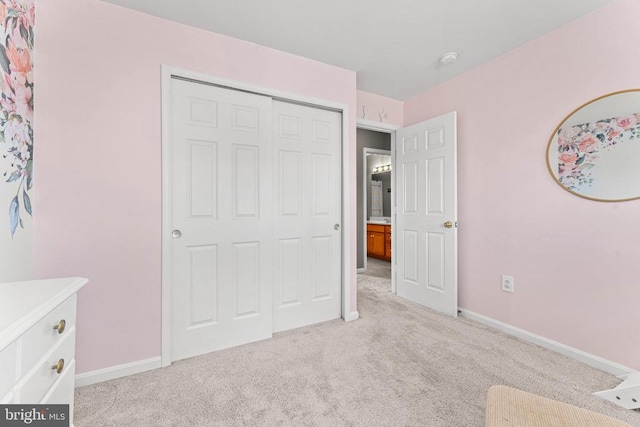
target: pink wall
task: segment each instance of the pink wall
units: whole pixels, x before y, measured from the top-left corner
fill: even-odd
[[[404,103],[400,101],[364,91],[358,90],[357,93],[357,104],[356,115],[358,119],[363,119],[363,107],[366,106],[368,113],[368,120],[375,121],[380,121],[379,114],[383,109],[386,113],[385,123],[401,126],[403,125],[404,109]]]
[[[640,1],[621,0],[405,102],[405,126],[454,110],[458,111],[459,235],[459,303],[461,307],[636,369],[640,369],[640,309],[640,270],[638,238],[640,234],[640,200],[621,203],[594,202],[575,197],[559,187],[548,173],[545,162],[547,142],[556,125],[571,111],[588,100],[613,91],[640,87],[640,57],[636,54],[640,41]],[[500,274],[515,275],[515,295],[500,291]]]
[[[161,355],[161,140],[160,65],[164,64],[297,94],[324,99],[349,105],[351,163],[355,165],[355,132],[356,76],[353,72],[230,38],[172,23],[95,0],[47,0],[38,2],[36,58],[37,102],[35,114],[37,147],[35,174],[38,184],[34,222],[34,277],[41,278],[78,275],[90,278],[90,284],[79,293],[77,371],[85,372]],[[352,306],[355,311],[355,255],[352,251]],[[350,219],[352,229],[351,246],[355,249],[355,197]],[[350,172],[351,192],[355,194],[355,166]]]

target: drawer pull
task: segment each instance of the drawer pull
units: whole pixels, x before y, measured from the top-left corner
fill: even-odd
[[[66,321],[63,319],[61,319],[58,324],[53,327],[53,329],[57,330],[59,334],[62,334],[64,332],[66,325]]]
[[[54,370],[59,374],[63,371],[64,367],[64,359],[58,359],[60,360],[56,363],[58,364],[53,365],[52,368]]]

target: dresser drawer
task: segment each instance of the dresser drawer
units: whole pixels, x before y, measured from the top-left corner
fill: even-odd
[[[69,400],[73,396],[75,384],[75,360],[71,360],[60,375],[40,402],[42,404],[70,404]]]
[[[73,402],[75,383],[75,360],[72,360],[68,367],[65,367],[65,370],[54,383],[39,404],[69,404],[69,425],[73,426],[73,411],[74,407]]]
[[[18,368],[17,361],[17,344],[14,342],[0,352],[0,368],[2,369],[2,373],[0,376],[0,396],[6,395],[11,389],[17,379],[17,372]]]
[[[43,355],[47,353],[54,347],[69,335],[75,334],[76,310],[76,296],[74,295],[63,303],[47,315],[35,325],[26,332],[21,339],[22,346],[21,357],[21,369],[20,376],[25,375]],[[63,319],[65,324],[63,332],[59,333],[54,327],[60,324]]]
[[[75,378],[76,292],[87,283],[87,279],[77,277],[20,282],[0,283],[0,301],[8,301],[0,311],[0,382],[0,404],[21,404],[56,403],[69,404],[72,412],[73,405]],[[60,366],[60,373],[51,368],[63,358],[65,367]],[[54,328],[62,324],[60,320],[64,320],[64,330]]]
[[[16,388],[21,403],[32,404],[38,403],[45,395],[54,382],[63,375],[68,367],[74,368],[75,341],[73,333],[68,333],[54,348],[38,361],[35,368],[24,377],[20,379]],[[60,359],[64,360],[64,367],[59,375],[52,367],[58,363]],[[70,332],[76,332],[73,328]]]

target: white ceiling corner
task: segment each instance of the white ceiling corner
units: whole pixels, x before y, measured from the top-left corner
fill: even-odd
[[[405,100],[494,58],[527,42],[579,18],[616,0],[400,0],[395,2],[380,0],[325,0],[316,2],[297,0],[273,0],[267,1],[245,0],[102,0],[167,19],[273,48],[344,68],[357,71],[357,89],[400,100]],[[442,67],[438,61],[440,54],[455,50],[459,55],[457,62]]]

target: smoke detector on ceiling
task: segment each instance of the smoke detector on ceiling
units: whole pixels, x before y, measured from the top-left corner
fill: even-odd
[[[451,64],[452,63],[456,60],[458,56],[457,52],[449,52],[442,54],[439,59],[440,64],[445,65]]]

